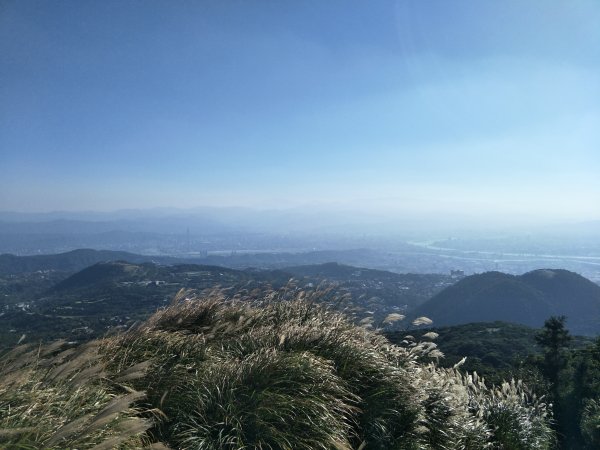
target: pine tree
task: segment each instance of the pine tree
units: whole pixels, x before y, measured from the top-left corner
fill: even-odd
[[[567,359],[566,350],[572,338],[565,326],[566,316],[553,316],[546,320],[542,329],[536,336],[536,343],[541,346],[544,351],[544,358],[542,368],[543,372],[551,383],[557,388],[559,382],[560,372],[565,367]]]
[[[561,374],[567,365],[568,357],[567,349],[572,338],[565,326],[566,316],[553,316],[546,320],[542,329],[535,337],[537,343],[543,350],[543,358],[540,369],[550,383],[550,387],[552,396],[555,425],[559,442],[564,435],[566,424],[564,423],[566,418],[563,412],[563,406],[560,393],[561,381]]]

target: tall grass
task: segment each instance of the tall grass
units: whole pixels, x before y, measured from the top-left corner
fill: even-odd
[[[591,399],[586,402],[581,419],[581,430],[585,441],[586,449],[595,449],[600,448],[600,399],[595,400]]]
[[[0,362],[0,448],[13,449],[60,449],[71,448],[100,450],[122,444],[130,448],[142,448],[148,440],[144,433],[151,427],[151,422],[141,416],[141,410],[133,405],[145,395],[126,386],[103,380],[106,374],[102,356],[98,353],[100,342],[95,342],[75,348],[69,348],[63,341],[47,346],[20,346],[3,356]]]
[[[485,449],[550,449],[553,441],[545,404],[528,396],[519,382],[489,389],[477,376],[464,377],[456,370],[440,369],[428,361],[441,357],[431,339],[418,343],[408,340],[405,347],[394,346],[374,331],[357,325],[338,309],[345,303],[328,287],[303,292],[291,284],[280,291],[229,292],[218,290],[198,295],[181,291],[170,305],[133,330],[79,347],[63,349],[64,344],[43,348],[17,348],[2,358],[0,389],[0,442],[18,448],[141,448],[152,445],[180,449]]]

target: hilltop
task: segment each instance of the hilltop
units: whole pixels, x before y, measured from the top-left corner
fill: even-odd
[[[424,315],[431,318],[437,326],[464,324],[472,322],[486,322],[501,321],[517,323],[540,328],[548,317],[554,315],[567,315],[569,328],[573,334],[593,335],[600,332],[600,286],[575,273],[558,269],[540,269],[518,276],[497,272],[489,272],[470,276],[443,290],[414,311],[414,315]]]

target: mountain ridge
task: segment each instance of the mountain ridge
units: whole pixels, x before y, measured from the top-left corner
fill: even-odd
[[[8,253],[0,254],[0,274],[18,274],[43,270],[72,271],[78,271],[97,263],[122,260],[134,263],[154,262],[167,263],[180,261],[179,259],[171,257],[141,255],[124,251],[100,250],[86,248],[82,248],[62,253],[37,255],[20,256]]]
[[[512,275],[499,272],[487,272],[467,277],[440,292],[415,310],[414,314],[430,317],[437,326],[459,325],[474,322],[489,322],[498,320],[536,327],[543,326],[544,320],[553,315],[566,315],[569,329],[573,332],[586,335],[600,333],[600,286],[578,274],[562,269],[539,269],[520,275]]]

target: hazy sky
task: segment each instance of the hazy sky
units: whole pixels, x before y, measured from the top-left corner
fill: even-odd
[[[28,211],[241,205],[276,207],[311,205],[403,212],[444,212],[579,220],[600,219],[600,2],[596,0],[463,1],[435,0],[367,1],[67,1],[0,0],[0,210]]]

